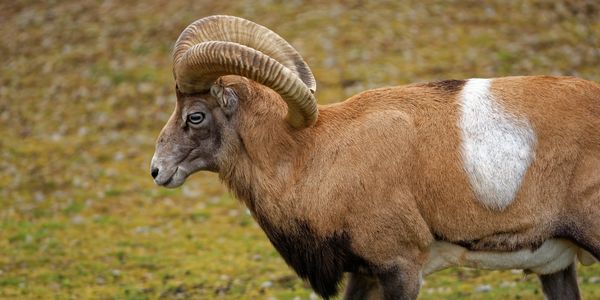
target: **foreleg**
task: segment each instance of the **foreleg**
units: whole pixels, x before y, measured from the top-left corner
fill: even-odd
[[[415,265],[403,263],[377,272],[377,277],[381,286],[382,300],[412,300],[417,299],[421,283],[421,273],[419,268]]]
[[[375,278],[364,275],[353,273],[351,273],[349,277],[348,284],[345,291],[344,296],[344,300],[379,300],[380,298],[379,286]]]

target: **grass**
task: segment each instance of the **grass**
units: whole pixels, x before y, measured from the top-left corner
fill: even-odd
[[[0,55],[3,59],[0,75],[0,298],[7,299],[213,299],[314,299],[306,284],[298,279],[280,258],[243,206],[230,196],[213,174],[196,174],[178,191],[155,188],[148,173],[155,138],[172,110],[174,98],[169,50],[181,30],[194,19],[211,14],[229,14],[245,17],[272,28],[298,48],[312,68],[318,81],[317,97],[321,103],[336,102],[367,88],[441,79],[536,74],[574,75],[600,82],[600,7],[595,1],[434,1],[229,1],[16,1],[0,3]],[[419,299],[543,299],[535,276],[526,276],[519,272],[449,269],[427,277]],[[600,299],[600,266],[579,268],[581,286],[585,299]]]

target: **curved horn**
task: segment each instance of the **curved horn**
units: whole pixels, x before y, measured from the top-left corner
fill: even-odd
[[[288,68],[262,53],[256,50],[236,43],[215,41],[202,43],[192,46],[182,57],[181,62],[175,65],[174,71],[177,75],[178,86],[182,92],[188,93],[208,90],[216,78],[229,74],[235,74],[249,78],[271,88],[279,93],[288,106],[288,114],[287,119],[290,124],[296,128],[307,127],[315,123],[318,115],[318,110],[315,99],[312,93],[300,79]]]
[[[185,93],[203,92],[209,89],[217,78],[224,75],[233,74],[244,76],[271,88],[281,95],[288,105],[288,123],[297,128],[306,127],[315,123],[318,113],[316,102],[313,95],[316,85],[312,72],[295,49],[275,33],[264,27],[244,19],[228,16],[212,16],[195,21],[184,30],[176,42],[173,55],[174,63],[173,71],[177,83],[180,90]]]

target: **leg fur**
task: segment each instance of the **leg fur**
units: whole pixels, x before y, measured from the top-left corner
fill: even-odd
[[[560,234],[572,239],[578,243],[598,260],[600,260],[600,155],[600,148],[597,143],[595,148],[589,148],[587,153],[583,154],[579,165],[575,173],[572,190],[573,196],[573,201],[570,201],[569,214],[565,219],[566,221],[560,228]]]
[[[596,260],[600,261],[600,198],[597,202],[598,207],[588,208],[586,212],[582,212],[570,218],[572,220],[565,225],[559,230],[558,235],[562,237],[568,238],[574,241],[591,254]]]
[[[343,300],[379,300],[380,296],[379,287],[376,279],[368,276],[352,273],[351,273],[349,277],[348,284],[345,291]]]
[[[547,300],[577,300],[581,299],[578,286],[575,262],[566,269],[552,274],[542,275],[538,275],[539,278],[542,285],[543,292]]]
[[[411,272],[406,272],[406,273],[399,269],[391,271],[389,271],[378,275],[379,280],[382,290],[382,300],[412,300],[417,299],[420,287],[420,278],[417,276],[412,276]]]
[[[400,258],[392,264],[386,264],[386,266],[375,270],[375,275],[379,282],[382,296],[381,299],[386,300],[412,300],[417,299],[421,284],[421,266],[415,263],[416,259]]]

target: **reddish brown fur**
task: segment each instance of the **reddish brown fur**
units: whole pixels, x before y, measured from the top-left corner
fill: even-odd
[[[319,119],[313,127],[297,130],[285,122],[286,107],[280,96],[264,86],[237,76],[222,77],[219,85],[233,87],[240,99],[240,107],[235,119],[235,132],[224,132],[224,140],[237,140],[229,137],[239,136],[239,142],[229,143],[219,156],[219,171],[222,179],[250,209],[261,225],[270,224],[266,230],[295,231],[297,226],[289,220],[302,220],[319,237],[328,237],[343,231],[349,235],[352,251],[372,265],[398,267],[415,277],[428,254],[428,247],[436,238],[469,244],[473,249],[510,250],[535,246],[547,239],[560,236],[573,239],[598,257],[600,248],[600,85],[591,82],[567,77],[511,77],[495,79],[492,84],[492,93],[510,113],[527,117],[536,134],[535,158],[513,203],[502,211],[494,211],[485,207],[475,198],[464,169],[459,150],[460,134],[458,127],[458,96],[460,91],[456,84],[419,84],[366,91],[343,102],[320,107]]]
[[[573,78],[533,77],[508,77],[494,80],[493,92],[510,110],[528,117],[539,137],[535,161],[528,172],[516,201],[503,212],[489,211],[475,199],[463,169],[459,151],[459,132],[457,128],[457,95],[419,85],[379,89],[361,93],[341,103],[320,107],[320,118],[315,126],[298,132],[292,129],[282,120],[287,108],[272,91],[252,83],[249,91],[266,95],[244,95],[250,101],[244,102],[238,131],[244,142],[245,153],[236,154],[236,170],[223,178],[233,190],[255,187],[256,203],[245,203],[256,210],[256,216],[269,218],[283,227],[290,217],[301,218],[314,226],[320,234],[326,235],[340,228],[348,228],[353,235],[353,247],[363,255],[384,261],[398,255],[403,244],[425,250],[435,234],[451,241],[473,240],[493,238],[500,233],[508,233],[511,241],[507,247],[518,248],[547,239],[566,217],[580,216],[582,203],[591,208],[598,205],[600,143],[599,124],[600,89],[597,84]],[[573,189],[594,197],[576,200]],[[586,180],[572,180],[585,175]]]

